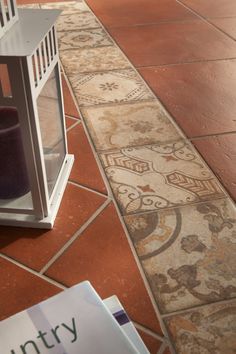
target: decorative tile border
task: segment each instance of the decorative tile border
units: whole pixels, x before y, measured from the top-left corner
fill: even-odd
[[[119,49],[114,46],[110,46],[108,47],[97,48],[78,50],[79,49],[72,50],[62,51],[60,55],[62,63],[64,67],[66,73],[71,76],[75,75],[79,73],[88,72],[95,72],[99,71],[120,69],[129,68],[130,65],[125,58],[123,54]]]
[[[183,137],[181,133],[175,128],[171,122],[167,113],[156,99],[151,100],[153,101],[132,103],[120,105],[85,108],[82,109],[82,113],[87,125],[93,141],[97,150],[104,150],[115,149],[125,147],[145,145],[149,144],[165,142],[175,141]]]
[[[62,51],[66,51],[72,49],[88,49],[102,47],[113,46],[113,43],[111,39],[102,28],[97,28],[93,29],[82,29],[77,31],[63,32],[58,32],[60,55]]]
[[[146,274],[156,300],[162,313],[173,312],[207,303],[228,299],[236,296],[236,266],[235,259],[236,245],[235,241],[236,229],[236,211],[234,206],[227,198],[216,201],[211,201],[206,203],[156,212],[124,217],[138,255]]]
[[[189,312],[172,316],[165,320],[176,346],[178,354],[195,353],[209,353],[230,354],[235,352],[236,344],[235,332],[236,322],[236,300],[223,304],[218,304],[208,305],[203,308],[197,308]]]
[[[186,141],[181,140],[167,144],[160,144],[135,147],[130,147],[118,150],[104,152],[100,154],[101,160],[115,197],[121,209],[123,215],[137,213],[193,203],[225,196],[217,181],[192,148]]]
[[[108,71],[106,72],[92,73],[70,76],[69,78],[76,97],[80,106],[91,106],[95,105],[113,103],[117,104],[125,102],[148,100],[154,98],[153,94],[149,91],[144,83],[133,69],[125,69],[127,70]]]

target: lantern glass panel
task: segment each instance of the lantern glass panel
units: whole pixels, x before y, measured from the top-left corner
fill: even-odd
[[[7,64],[0,64],[0,76],[1,88],[2,96],[5,97],[12,97],[12,93],[11,88],[9,76]]]
[[[6,106],[8,107],[1,106],[0,109],[0,180],[0,208],[5,209],[9,209],[32,210],[33,208],[32,199],[29,182],[25,156],[24,154],[22,138],[17,109],[14,107]]]
[[[64,160],[66,155],[66,149],[62,123],[63,121],[60,98],[61,99],[59,88],[57,82],[57,72],[58,68],[56,66],[43,88],[37,100],[39,119],[42,138],[43,149],[46,174],[49,196],[51,196]]]

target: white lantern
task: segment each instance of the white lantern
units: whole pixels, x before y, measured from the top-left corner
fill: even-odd
[[[15,0],[11,0],[3,1],[5,0],[0,0],[0,39],[4,34],[4,33],[12,27],[17,20],[18,22],[18,13]]]
[[[58,49],[55,27],[54,25],[60,11],[54,10],[18,9],[19,19],[4,35],[0,40],[0,70],[1,74],[0,97],[0,225],[6,225],[25,226],[43,228],[52,228],[60,203],[73,163],[74,157],[67,153],[67,144],[62,96]]]

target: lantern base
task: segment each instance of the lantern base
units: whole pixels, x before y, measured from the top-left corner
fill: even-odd
[[[56,188],[53,194],[53,198],[50,207],[50,214],[46,217],[42,219],[38,219],[32,215],[16,214],[4,213],[0,213],[0,225],[11,226],[27,227],[43,229],[52,229],[63,195],[73,165],[74,159],[74,155],[67,154],[66,157],[66,162],[65,164],[59,180],[56,186]]]

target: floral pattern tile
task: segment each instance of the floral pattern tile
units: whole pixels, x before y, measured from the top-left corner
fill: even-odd
[[[132,68],[124,70],[85,74],[75,75],[69,78],[76,97],[80,106],[89,106],[110,103],[118,103],[151,99],[155,96],[150,92],[142,80]]]
[[[78,0],[77,1],[59,2],[55,2],[43,4],[41,4],[41,8],[44,9],[58,9],[63,10],[63,13],[61,14],[65,14],[74,13],[75,11],[86,12],[90,11],[89,7],[82,1]]]
[[[88,72],[108,70],[117,69],[121,69],[130,67],[129,63],[120,50],[114,46],[98,48],[91,49],[75,50],[64,51],[60,54],[63,66],[65,70],[68,75],[75,75],[82,72]]]
[[[85,49],[101,47],[110,46],[114,44],[108,34],[101,28],[96,28],[94,29],[83,29],[75,31],[63,32],[58,32],[59,46],[59,51],[64,51],[72,49]]]
[[[173,209],[151,213],[127,216],[125,220],[138,255],[147,276],[155,298],[162,313],[166,313],[188,308],[202,304],[228,299],[236,296],[236,264],[235,260],[236,246],[236,218],[235,207],[228,199],[224,199]]]
[[[68,12],[70,13],[63,12],[63,15],[60,16],[57,22],[57,31],[75,31],[84,28],[94,28],[101,27],[101,26],[94,15],[90,12],[87,12],[73,11],[73,13]]]
[[[101,160],[117,201],[123,214],[130,214],[197,202],[211,199],[223,196],[223,193],[217,181],[209,170],[198,156],[185,141],[178,141],[167,144],[159,144],[137,147],[131,147],[105,152],[100,154]]]
[[[176,349],[179,354],[193,353],[194,354],[234,354],[236,350],[236,300],[223,304],[215,304],[206,306],[200,309],[195,309],[190,312],[170,317],[166,319],[166,322],[170,332],[175,342]]]
[[[181,136],[169,119],[167,114],[160,103],[156,100],[146,102],[141,102],[129,104],[113,106],[84,108],[82,110],[83,115],[97,150],[105,150],[129,146],[144,145],[155,143],[173,141],[179,139]]]

